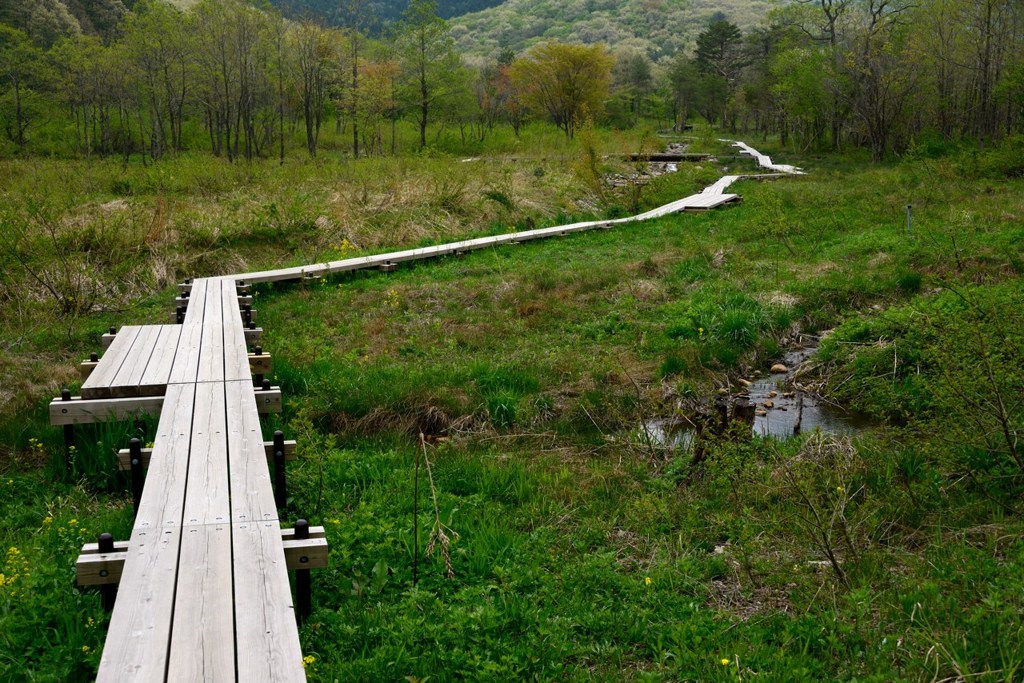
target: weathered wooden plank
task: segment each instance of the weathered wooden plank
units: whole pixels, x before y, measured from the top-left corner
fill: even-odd
[[[265,353],[259,354],[248,354],[248,363],[249,371],[254,374],[269,374],[272,368],[272,358],[271,354]]]
[[[155,440],[153,465],[149,470],[125,559],[118,597],[112,616],[97,679],[101,683],[129,680],[150,681],[162,680],[166,670],[178,560],[195,398],[195,385],[171,385],[164,398]]]
[[[283,541],[283,546],[286,562],[288,570],[324,568],[328,566],[328,544],[325,538],[294,540]]]
[[[110,385],[110,396],[117,397],[137,396],[139,393],[137,388],[153,353],[156,342],[159,337],[161,327],[148,325],[141,327],[132,347]]]
[[[235,681],[235,660],[232,588],[231,531],[228,524],[183,527],[179,559],[176,594],[167,681],[201,683],[219,681]]]
[[[192,383],[197,381],[203,329],[201,325],[192,324],[188,325],[182,325],[175,351],[174,357],[167,384]]]
[[[85,544],[76,562],[76,577],[78,585],[102,585],[119,583],[129,545],[128,541],[114,542],[114,551],[109,553],[100,553],[97,543]],[[324,527],[309,527],[309,538],[298,540],[294,538],[294,529],[281,529],[282,540],[288,571],[328,567],[328,547]]]
[[[251,376],[249,356],[242,321],[239,316],[228,314],[231,309],[235,289],[233,280],[223,280],[222,285],[222,304],[225,314],[222,323],[223,329],[224,381],[233,381],[250,380]]]
[[[296,451],[297,444],[295,440],[286,440],[284,443],[284,452],[286,461],[293,461],[297,458]],[[130,470],[130,453],[129,449],[120,449],[118,452],[118,459],[119,469],[124,470]],[[144,468],[148,467],[151,459],[153,448],[141,448],[141,455],[142,464]],[[273,459],[273,441],[265,441],[263,445],[267,460]]]
[[[238,294],[236,289],[232,300],[240,307],[246,305],[252,305],[253,301],[253,297],[249,295]],[[183,309],[187,309],[190,303],[191,299],[190,297],[179,297],[175,299],[175,307],[182,307]]]
[[[99,361],[84,360],[79,365],[79,374],[83,382],[88,378],[99,364]]]
[[[122,573],[129,541],[123,541],[114,543],[114,553],[100,553],[96,543],[83,545],[81,553],[76,562],[76,576],[78,585],[102,585],[119,583]],[[323,526],[309,528],[309,538],[298,540],[294,538],[294,529],[282,529],[281,533],[287,568],[290,572],[301,569],[325,568],[328,564],[328,547]]]
[[[236,642],[239,681],[285,683],[305,681],[302,658],[278,521],[235,523],[232,527],[232,542],[234,563]]]
[[[125,360],[131,352],[133,345],[141,330],[141,326],[125,326],[116,334],[109,347],[100,360],[99,364],[82,385],[81,389],[83,398],[100,398],[109,396],[109,388]]]
[[[159,420],[146,481],[135,522],[135,528],[153,528],[163,526],[180,526],[184,511],[184,502],[189,466],[197,385],[169,385],[165,398],[161,399],[164,403]]]
[[[219,383],[202,383],[196,385],[194,412],[192,417],[191,442],[183,524],[191,525],[225,523],[229,522],[229,500],[227,422],[224,386]]]
[[[228,279],[233,279],[236,284],[236,291],[241,295],[247,294],[249,290],[249,285],[243,284],[238,280],[236,275],[234,279],[229,277]],[[179,293],[183,294],[192,292],[192,283],[179,283],[178,287]]]
[[[254,395],[258,412],[261,414],[280,413],[282,409],[282,395],[279,387],[272,387],[269,389],[262,389],[256,390]]]
[[[222,280],[212,280],[208,281],[202,325],[203,327],[197,381],[201,382],[218,381],[224,381],[224,337],[223,326],[231,308],[225,309],[221,292]]]
[[[84,399],[74,395],[68,402],[56,397],[49,405],[50,425],[89,424],[106,421],[129,419],[146,415],[159,415],[164,401],[164,396],[147,396],[120,398]],[[260,414],[279,413],[282,409],[282,395],[279,387],[272,387],[268,390],[257,390],[256,395],[256,405]],[[167,386],[187,386],[188,383],[172,383]]]
[[[718,195],[708,195],[702,199],[696,200],[685,207],[687,211],[699,210],[706,211],[738,200],[740,195],[732,194],[720,194]]]
[[[233,382],[225,384],[227,414],[228,450],[230,461],[231,519],[236,522],[278,519],[259,417],[257,412],[256,393],[263,394],[267,392],[255,392],[250,382]]]
[[[133,531],[129,549],[126,554],[118,595],[108,629],[97,676],[97,683],[120,683],[124,681],[162,681],[166,670],[174,597],[173,587],[177,571],[181,529],[168,527],[156,528],[137,528]]]
[[[164,392],[169,381],[183,327],[176,325],[166,325],[160,327],[160,333],[155,343],[150,361],[139,381],[138,391],[139,395],[158,395]]]
[[[122,574],[125,555],[127,547],[118,552],[86,554],[81,554],[76,562],[76,581],[78,585],[100,585],[120,582]]]
[[[190,295],[190,304],[186,312],[183,324],[188,325],[203,325],[205,307],[210,279],[195,279]]]
[[[88,424],[112,420],[129,419],[144,415],[155,415],[159,413],[164,397],[150,397],[84,399],[80,397],[73,397],[68,402],[57,398],[51,401],[49,409],[51,425]]]

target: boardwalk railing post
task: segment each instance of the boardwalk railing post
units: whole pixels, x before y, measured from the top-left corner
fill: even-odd
[[[244,317],[244,321],[246,325],[252,324],[251,305],[246,304],[243,309]]]
[[[131,481],[131,485],[133,500],[134,511],[137,515],[144,485],[144,476],[142,460],[142,446],[141,442],[138,438],[134,438],[129,441]]]
[[[72,468],[72,464],[74,448],[74,427],[72,424],[64,425],[63,430],[65,449],[65,465],[66,471],[70,472]],[[71,391],[68,389],[63,389],[61,395],[62,401],[71,401]]]
[[[176,309],[176,324],[182,324],[184,320],[184,312],[183,307],[179,306]]]
[[[254,382],[256,386],[262,386],[264,376],[261,372],[254,375]],[[257,344],[254,348],[254,354],[258,356],[262,354],[262,346]],[[276,434],[275,436],[275,444],[276,442]]]
[[[298,569],[296,573],[296,601],[297,620],[300,625],[311,615],[311,574],[309,569]],[[309,539],[309,525],[306,519],[298,519],[294,527],[294,539],[299,540]]]
[[[112,611],[115,603],[117,591],[117,585],[114,583],[100,585],[102,608],[108,612]],[[104,532],[98,536],[98,549],[101,554],[113,553],[115,548],[112,534]]]
[[[278,508],[284,508],[287,504],[287,490],[283,433],[279,430],[274,432],[273,439],[273,446],[274,482],[275,502]]]

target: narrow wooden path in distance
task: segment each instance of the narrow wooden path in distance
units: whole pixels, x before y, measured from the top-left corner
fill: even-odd
[[[253,375],[261,376],[268,365],[248,348],[260,331],[243,325],[243,317],[251,317],[249,298],[238,291],[250,283],[296,280],[367,268],[393,269],[398,263],[645,220],[684,210],[708,210],[740,198],[724,191],[742,175],[725,176],[702,192],[630,218],[577,223],[327,263],[198,280],[180,286],[178,325],[129,326],[105,336],[106,354],[81,364],[85,378],[79,398],[66,394],[50,404],[51,423],[64,426],[150,414],[160,415],[153,447],[132,457],[148,465],[131,537],[105,553],[92,543],[78,560],[81,583],[108,583],[120,580],[97,681],[305,681],[288,573],[290,558],[318,567],[326,563],[326,542],[321,529],[317,538],[299,543],[295,534],[281,529],[260,422],[260,412],[280,411],[280,391],[266,383],[254,388]],[[762,167],[785,175],[801,173],[793,166],[777,165],[742,143],[736,143]]]

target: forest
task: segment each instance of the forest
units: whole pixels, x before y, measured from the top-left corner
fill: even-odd
[[[625,129],[648,117],[676,129],[695,115],[731,133],[778,136],[792,150],[866,148],[875,161],[917,146],[970,140],[982,150],[1020,132],[1024,123],[1024,19],[1019,4],[1006,0],[928,0],[922,3],[850,0],[790,4],[771,12],[745,33],[724,15],[712,16],[690,44],[653,62],[647,53],[628,46],[540,43],[518,55],[507,49],[491,59],[468,61],[457,53],[449,25],[429,0],[414,2],[385,39],[367,36],[368,5],[343,2],[339,28],[328,28],[310,19],[294,21],[239,0],[197,3],[185,12],[161,0],[146,0],[126,9],[97,14],[86,25],[55,13],[7,12],[0,48],[0,121],[4,154],[113,155],[158,159],[169,153],[203,149],[227,159],[280,157],[298,139],[315,156],[324,125],[347,131],[350,156],[395,154],[395,123],[412,120],[420,126],[419,148],[427,146],[426,128],[433,123],[458,134],[463,147],[478,146],[498,124],[518,128],[533,117],[561,124],[567,134],[586,119]],[[578,79],[574,62],[586,67]]]
[[[103,532],[129,547],[138,528],[135,484],[151,485],[164,433],[154,413],[60,429],[52,423],[53,404],[77,395],[128,327],[181,331],[186,280],[291,268],[299,282],[250,282],[238,299],[262,330],[252,353],[282,408],[249,427],[259,467],[278,429],[294,450],[270,496],[282,530],[305,518],[329,546],[327,565],[310,573],[311,611],[296,627],[293,669],[310,681],[886,681],[1020,681],[1024,672],[1024,306],[1024,6],[1015,0],[820,0],[722,12],[672,0],[625,1],[613,22],[610,0],[550,4],[520,0],[448,20],[454,4],[415,0],[386,22],[373,2],[279,4],[236,0],[0,0],[0,681],[94,682],[117,629],[104,590],[78,584],[78,560]],[[308,274],[305,268],[478,239],[494,246],[369,270]],[[661,210],[727,187],[729,201],[711,210]],[[129,469],[134,438],[150,460],[142,482]],[[182,605],[206,607],[176,580]],[[164,556],[204,577],[206,565]],[[229,666],[245,653],[214,647]]]

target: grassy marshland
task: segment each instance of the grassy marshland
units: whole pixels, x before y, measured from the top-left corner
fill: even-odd
[[[314,615],[301,632],[311,680],[734,680],[1020,679],[1024,654],[1024,545],[1019,510],[1024,474],[1015,437],[1022,422],[1024,181],[1003,178],[967,156],[870,166],[857,158],[785,158],[810,170],[806,177],[736,186],[745,201],[736,207],[420,264],[389,274],[357,274],[310,285],[258,289],[257,306],[288,406],[278,425],[300,443],[300,460],[290,468],[290,514],[327,527],[333,565],[314,576]],[[127,536],[131,503],[111,459],[133,425],[80,430],[78,473],[62,475],[58,434],[45,425],[45,406],[111,323],[163,322],[176,278],[425,243],[654,206],[698,190],[723,169],[688,165],[633,194],[612,195],[574,159],[467,165],[452,157],[234,168],[186,158],[142,170],[95,162],[86,177],[68,162],[3,162],[5,231],[0,332],[3,403],[0,539],[6,554],[0,584],[0,679],[89,680],[105,633],[98,595],[73,587],[76,548],[102,530]],[[811,380],[827,397],[876,417],[879,426],[850,441],[814,433],[784,442],[737,437],[709,440],[705,461],[648,444],[636,430],[641,420],[701,410],[710,396],[770,364],[797,335],[826,333]],[[438,502],[421,467],[419,584],[412,585],[413,472],[425,449]],[[444,524],[453,579],[447,579],[443,544],[423,558],[435,524]],[[905,233],[905,204],[914,204],[913,234]],[[749,161],[728,160],[730,173],[753,167]]]

